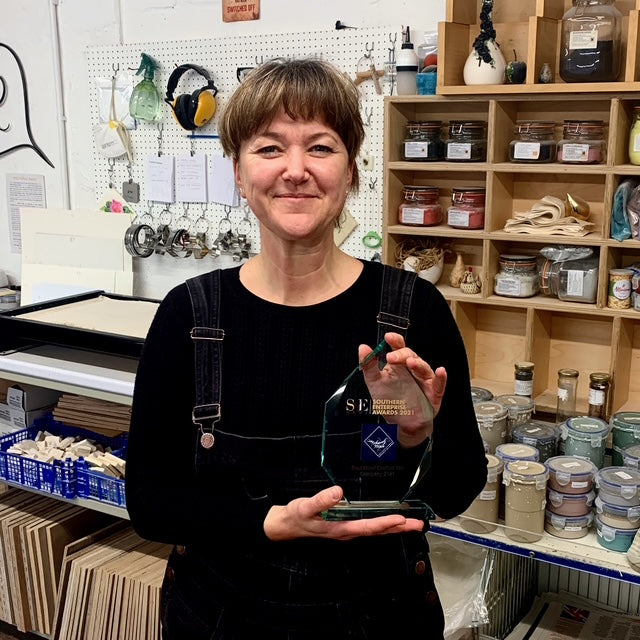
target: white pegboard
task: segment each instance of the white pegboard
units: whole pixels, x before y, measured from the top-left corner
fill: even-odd
[[[132,74],[138,69],[142,51],[154,58],[159,65],[155,81],[163,98],[166,92],[166,83],[174,67],[188,62],[207,68],[218,90],[217,99],[218,109],[212,121],[194,133],[216,136],[218,115],[237,85],[236,71],[237,67],[251,67],[274,57],[294,58],[317,57],[331,62],[355,79],[357,71],[368,71],[370,60],[364,57],[369,52],[376,69],[383,70],[392,50],[400,48],[401,36],[399,26],[306,32],[243,35],[225,38],[178,41],[153,41],[87,48],[91,125],[98,123],[98,95],[95,79],[112,77],[115,69]],[[375,250],[362,245],[362,239],[370,230],[381,234],[382,219],[383,141],[383,96],[391,93],[389,79],[381,78],[382,94],[376,92],[373,82],[368,80],[360,84],[361,108],[366,134],[363,149],[372,161],[372,169],[363,168],[362,155],[358,160],[360,175],[360,192],[348,198],[347,207],[359,224],[340,247],[353,256],[370,260]],[[154,123],[138,122],[136,129],[130,131],[134,159],[131,169],[133,180],[140,184],[140,202],[131,206],[139,216],[148,211],[144,174],[147,156],[158,153],[159,127]],[[216,138],[194,139],[174,121],[169,105],[164,104],[162,126],[162,153],[175,156],[192,152],[222,156],[221,144]],[[98,197],[107,190],[109,184],[108,159],[96,152],[94,144],[94,169],[95,191]],[[191,92],[205,85],[204,79],[193,71],[182,75],[174,95]],[[223,205],[208,203],[205,216],[210,221],[208,238],[217,236],[220,222],[225,214]],[[114,170],[113,183],[116,190],[129,176],[126,159],[118,158]],[[188,216],[194,220],[202,215],[203,205],[191,204]],[[184,213],[184,203],[177,202],[171,205],[174,221]],[[252,250],[258,251],[257,223],[253,223],[251,232]],[[229,215],[232,221],[241,219],[244,214],[239,208]],[[158,203],[151,208],[155,220],[164,207]],[[142,77],[136,76],[135,85]]]

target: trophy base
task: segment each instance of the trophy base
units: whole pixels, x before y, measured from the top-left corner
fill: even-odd
[[[395,514],[399,514],[409,518],[413,518],[421,520],[427,520],[430,509],[426,504],[415,500],[410,500],[401,502],[392,500],[374,501],[350,501],[342,500],[336,505],[327,510],[322,512],[323,519],[330,521],[343,521],[372,518]]]

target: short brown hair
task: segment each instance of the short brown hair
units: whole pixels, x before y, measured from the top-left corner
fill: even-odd
[[[274,119],[282,109],[291,118],[307,121],[318,119],[331,128],[339,135],[347,150],[349,163],[353,168],[352,188],[357,189],[359,183],[356,159],[364,137],[364,129],[360,112],[358,89],[350,79],[331,64],[318,59],[302,59],[294,60],[274,59],[263,64],[251,71],[232,95],[221,116],[219,123],[219,133],[224,152],[236,160],[239,156],[241,144],[257,133]]]

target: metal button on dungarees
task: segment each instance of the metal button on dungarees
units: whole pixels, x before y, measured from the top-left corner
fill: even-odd
[[[414,568],[415,572],[418,575],[423,575],[426,569],[426,564],[424,560],[420,560],[418,561],[417,561]]]
[[[176,548],[176,552],[180,555],[184,555],[186,552],[186,547],[182,545],[176,545],[175,550]]]
[[[166,577],[168,580],[173,581],[175,578],[174,570],[170,567],[167,567],[166,572]]]

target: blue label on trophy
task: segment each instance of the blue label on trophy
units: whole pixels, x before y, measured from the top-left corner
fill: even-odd
[[[362,424],[361,462],[395,462],[397,458],[398,444],[398,432],[397,425],[393,424],[374,424]]]

